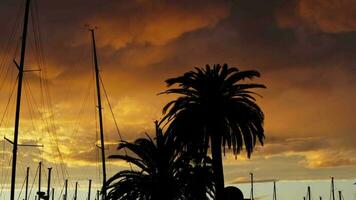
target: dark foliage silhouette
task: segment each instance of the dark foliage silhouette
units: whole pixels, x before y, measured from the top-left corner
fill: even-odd
[[[247,83],[240,83],[246,79],[252,79],[261,75],[256,71],[241,71],[236,68],[233,68],[226,65],[215,65],[211,68],[208,64],[205,68],[195,68],[195,71],[191,71],[186,73],[182,76],[166,80],[168,87],[177,86],[169,89],[161,94],[174,94],[178,95],[177,99],[170,102],[163,108],[164,117],[160,123],[168,123],[167,133],[178,144],[182,144],[182,148],[190,152],[196,152],[207,154],[210,143],[211,145],[212,160],[214,175],[214,181],[216,185],[216,199],[223,200],[224,180],[222,162],[222,146],[225,154],[225,147],[232,148],[234,154],[238,155],[244,146],[249,158],[258,139],[263,146],[264,136],[264,131],[263,127],[264,115],[259,106],[255,103],[256,99],[253,97],[258,94],[250,90],[258,88],[265,88],[263,84]]]
[[[182,158],[184,161],[184,166],[182,176],[182,180],[185,186],[183,190],[184,195],[184,199],[191,200],[209,200],[214,199],[215,195],[215,190],[213,178],[213,174],[211,158],[205,155],[198,155],[191,156],[193,155],[187,152],[182,152]]]
[[[214,194],[213,182],[206,177],[211,177],[212,173],[212,169],[209,165],[208,158],[203,156],[200,160],[194,159],[187,153],[183,153],[176,151],[175,144],[163,133],[156,122],[156,138],[153,139],[147,135],[147,138],[141,138],[132,143],[124,141],[120,143],[118,149],[126,148],[134,154],[134,156],[124,155],[113,155],[109,158],[117,159],[121,159],[134,165],[133,170],[125,170],[119,172],[107,181],[108,199],[129,200],[135,199],[144,200],[165,200],[202,199],[200,200],[209,199],[206,197]],[[193,179],[203,177],[205,177],[200,179],[198,184]]]

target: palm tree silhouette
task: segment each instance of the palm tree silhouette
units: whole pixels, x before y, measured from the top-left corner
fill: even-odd
[[[134,154],[133,156],[125,155],[113,155],[108,158],[121,159],[135,165],[135,170],[127,170],[121,171],[116,174],[107,181],[108,199],[127,200],[139,199],[146,200],[182,200],[189,196],[186,192],[191,192],[186,188],[192,188],[199,189],[196,193],[190,196],[197,196],[199,191],[204,192],[200,196],[207,195],[213,192],[212,182],[207,179],[205,184],[202,178],[200,184],[195,185],[190,180],[196,175],[205,176],[209,176],[212,169],[201,160],[202,165],[196,161],[192,162],[191,157],[184,153],[178,152],[175,147],[175,143],[168,138],[167,135],[164,135],[156,122],[156,138],[153,139],[147,135],[147,138],[141,138],[132,143],[124,141],[120,143],[118,149],[126,148]],[[201,170],[199,174],[194,170]]]
[[[265,88],[263,84],[247,83],[239,83],[246,79],[252,79],[255,77],[260,77],[260,72],[252,70],[246,71],[241,71],[236,68],[233,68],[226,65],[215,65],[211,68],[208,64],[205,68],[195,68],[195,71],[191,71],[186,73],[182,76],[166,80],[167,88],[177,84],[177,88],[171,88],[160,94],[173,94],[178,95],[177,99],[170,102],[163,108],[164,117],[160,122],[168,124],[167,132],[173,139],[176,143],[181,144],[184,149],[188,151],[206,154],[211,143],[212,162],[214,174],[214,181],[216,185],[216,199],[219,200],[223,199],[224,179],[222,161],[222,146],[225,154],[225,147],[232,148],[234,156],[238,155],[244,146],[247,152],[247,156],[250,157],[257,140],[263,145],[264,137],[264,131],[263,127],[264,115],[259,106],[255,103],[256,99],[253,97],[258,94],[250,90],[258,88]]]

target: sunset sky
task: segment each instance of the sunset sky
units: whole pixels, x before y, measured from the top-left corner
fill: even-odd
[[[334,176],[340,179],[356,177],[356,23],[356,3],[352,0],[272,0],[268,1],[254,0],[245,1],[197,0],[192,1],[148,0],[68,0],[56,1],[33,0],[33,11],[38,10],[43,52],[45,64],[42,68],[47,74],[49,90],[54,116],[42,107],[38,72],[25,73],[24,91],[20,132],[20,143],[38,143],[46,146],[38,149],[20,147],[19,152],[18,183],[22,183],[26,165],[30,165],[34,174],[38,160],[43,159],[46,166],[56,166],[57,178],[61,177],[57,144],[62,155],[65,169],[71,179],[98,179],[97,136],[94,89],[90,34],[84,24],[97,25],[96,34],[101,75],[110,99],[123,139],[131,141],[139,137],[144,137],[145,132],[152,134],[155,120],[161,118],[162,106],[174,97],[156,94],[166,89],[164,79],[180,75],[191,69],[209,64],[226,63],[244,70],[255,69],[261,72],[261,78],[253,81],[266,84],[267,89],[258,91],[263,97],[257,99],[265,114],[266,145],[258,147],[250,159],[246,159],[245,151],[236,159],[228,153],[224,160],[226,182],[231,183],[248,179],[248,172],[254,172],[259,179],[279,179],[284,180],[325,179]],[[14,51],[20,40],[24,0],[0,0],[0,117],[2,117],[17,74],[16,68],[11,60],[15,57],[19,61],[19,51]],[[108,106],[104,97],[104,126],[108,147],[107,155],[113,154],[119,140]],[[0,129],[1,137],[13,138],[13,124],[15,99],[13,95]],[[10,170],[9,160],[12,147],[1,139],[1,164],[0,183],[4,182],[5,172]],[[33,27],[31,22],[26,65],[26,69],[37,69]],[[111,174],[126,167],[127,163],[111,162],[108,167]],[[19,13],[18,27],[12,32]],[[49,130],[46,121],[55,124]],[[10,51],[5,51],[10,37]]]

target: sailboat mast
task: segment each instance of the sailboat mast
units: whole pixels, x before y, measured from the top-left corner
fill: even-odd
[[[66,179],[65,182],[65,191],[64,198],[62,199],[67,200],[68,198],[68,179]]]
[[[311,200],[311,189],[309,185],[308,188],[308,200]]]
[[[41,199],[41,177],[42,173],[41,175],[42,169],[42,162],[39,162],[39,170],[38,185],[38,192],[37,193],[39,197],[39,200]]]
[[[332,200],[335,200],[335,190],[334,181],[334,177],[331,177],[331,185],[332,189],[331,187],[332,191]]]
[[[250,173],[251,183],[251,200],[254,200],[254,192],[253,189],[254,191],[253,184],[254,184],[253,179],[253,173]]]
[[[49,200],[50,199],[50,195],[51,181],[51,174],[52,168],[48,168],[48,176],[47,191],[47,197],[45,197]]]
[[[105,187],[106,179],[106,172],[105,153],[104,133],[103,129],[102,110],[101,99],[100,84],[100,80],[98,62],[96,49],[95,34],[94,29],[90,29],[92,36],[93,49],[94,57],[95,72],[96,80],[97,96],[98,106],[97,104],[98,109],[99,119],[100,135],[101,145],[100,147],[101,151],[103,176],[102,195],[103,200],[105,199],[106,195],[106,185]]]
[[[75,185],[75,189],[74,200],[77,200],[77,196],[78,186],[78,182],[76,182]]]
[[[29,176],[29,172],[30,168],[28,167],[27,166],[26,175],[26,184],[25,188],[26,186],[25,191],[25,200],[28,200],[28,188]]]
[[[277,195],[276,192],[277,194],[276,187],[276,181],[273,181],[273,200],[277,200]]]
[[[90,200],[91,198],[91,185],[92,181],[90,178],[89,183],[88,196],[87,200]]]
[[[30,0],[26,0],[25,12],[24,16],[23,27],[22,40],[21,51],[20,60],[20,64],[21,65],[17,66],[19,71],[18,76],[17,100],[16,103],[15,124],[14,131],[13,149],[12,166],[11,183],[10,200],[14,200],[15,198],[15,194],[16,172],[17,153],[18,141],[18,134],[20,118],[20,109],[21,103],[22,85],[25,60],[26,44],[28,28],[29,11],[30,7]]]

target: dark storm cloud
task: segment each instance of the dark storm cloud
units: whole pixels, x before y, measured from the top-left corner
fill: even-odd
[[[98,26],[97,37],[100,65],[104,81],[110,94],[114,110],[125,138],[132,140],[142,132],[153,129],[152,122],[159,118],[162,106],[170,97],[155,95],[165,89],[163,81],[167,78],[179,75],[195,66],[202,66],[206,64],[225,63],[244,69],[256,69],[262,72],[262,78],[256,81],[265,83],[269,88],[261,92],[265,98],[258,100],[266,114],[266,125],[267,145],[256,152],[257,156],[286,156],[292,152],[306,161],[305,166],[314,167],[337,166],[330,160],[339,157],[341,165],[354,165],[354,161],[345,159],[353,156],[355,136],[354,109],[355,90],[356,46],[356,35],[353,20],[355,6],[347,1],[296,0],[290,1],[279,0],[265,1],[260,0],[210,1],[138,1],[98,1],[69,0],[59,1],[37,1],[41,17],[45,51],[51,86],[55,89],[53,94],[60,131],[60,140],[64,142],[73,136],[71,130],[82,100],[90,83],[91,58],[90,53],[90,36],[84,24],[92,24]],[[78,134],[89,141],[72,140],[65,152],[68,160],[86,163],[95,163],[94,151],[89,140],[94,141],[92,126],[82,123],[82,129]],[[13,10],[19,6],[17,1],[1,1],[0,14],[7,17],[0,18],[0,25],[8,30],[16,14]],[[94,119],[90,109],[83,118],[84,123]],[[0,38],[2,45],[6,42],[9,31],[4,31]],[[112,137],[115,133],[111,128],[107,128]],[[305,156],[312,151],[316,157]],[[330,12],[335,18],[330,19]],[[328,152],[331,147],[334,151]]]

